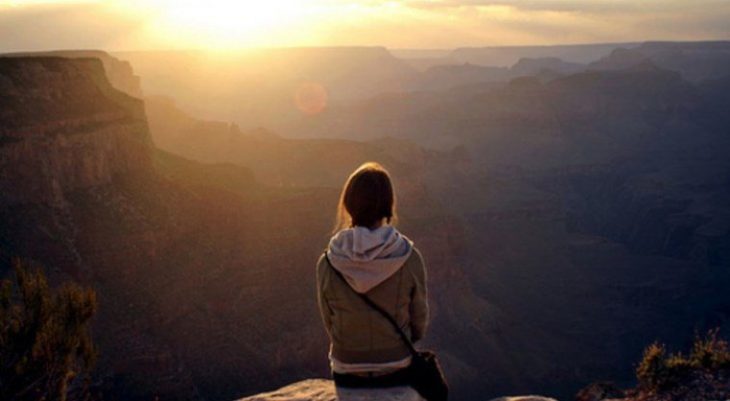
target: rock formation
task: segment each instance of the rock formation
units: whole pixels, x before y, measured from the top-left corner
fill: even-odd
[[[274,391],[251,396],[240,399],[239,401],[337,401],[333,382],[329,380],[319,379],[310,379],[283,387]],[[493,399],[489,401],[557,401],[551,398],[536,396],[516,396],[514,397],[502,397]],[[389,401],[389,399],[385,398],[380,401]]]
[[[110,183],[113,177],[137,170],[149,169],[151,164],[149,152],[150,140],[142,102],[113,89],[108,82],[102,63],[95,59],[80,59],[68,60],[50,57],[0,58],[0,106],[3,111],[0,117],[0,187],[15,189],[5,193],[1,201],[7,205],[31,202],[44,202],[58,206],[64,202],[63,193]]]
[[[317,379],[309,379],[283,387],[277,390],[271,392],[254,395],[240,399],[239,401],[292,401],[296,400],[301,401],[336,401],[336,397],[334,384],[331,380]]]
[[[107,52],[96,50],[62,50],[58,51],[2,54],[0,57],[57,57],[77,59],[80,58],[92,58],[100,60],[103,65],[106,77],[114,88],[127,94],[133,97],[139,98],[143,97],[142,87],[140,77],[134,74],[131,64],[127,61],[121,60],[112,56]]]

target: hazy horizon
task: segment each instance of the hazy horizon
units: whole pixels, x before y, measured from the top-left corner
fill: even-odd
[[[382,45],[350,45],[346,44],[336,45],[293,45],[245,47],[224,50],[228,52],[242,52],[263,50],[314,49],[381,48],[391,51],[399,52],[430,53],[450,52],[457,49],[502,48],[538,48],[594,46],[599,45],[612,45],[616,46],[627,45],[636,45],[646,43],[719,43],[730,42],[730,38],[725,39],[717,39],[673,40],[653,39],[629,41],[607,41],[572,43],[555,43],[534,45],[528,44],[500,45],[468,45],[448,47],[393,47]],[[79,51],[99,51],[117,54],[140,52],[196,52],[207,51],[214,52],[218,50],[206,48],[202,47],[175,48],[171,47],[149,48],[113,48],[91,47],[53,47],[38,49],[24,49],[0,50],[3,54]]]

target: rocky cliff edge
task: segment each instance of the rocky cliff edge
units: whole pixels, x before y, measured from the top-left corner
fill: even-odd
[[[274,391],[251,396],[240,399],[239,401],[337,401],[334,386],[332,380],[318,379],[309,379],[286,386]],[[501,397],[489,401],[557,401],[551,398],[529,395],[531,396]],[[388,401],[390,400],[384,399],[380,401]]]

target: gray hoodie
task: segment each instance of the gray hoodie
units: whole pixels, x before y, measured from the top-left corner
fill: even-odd
[[[373,230],[357,227],[340,231],[331,238],[326,257],[322,256],[317,264],[317,284],[319,307],[324,324],[331,341],[330,357],[334,371],[345,372],[385,370],[406,366],[410,361],[410,354],[397,332],[387,320],[366,304],[355,292],[366,293],[369,298],[387,311],[414,342],[424,336],[428,320],[428,308],[426,284],[426,272],[421,255],[410,240],[388,225]],[[341,272],[345,280],[336,274],[333,269]]]
[[[331,238],[327,252],[330,261],[335,268],[342,273],[352,288],[361,293],[367,292],[390,277],[401,268],[410,255],[413,249],[413,242],[399,232],[393,226],[385,225],[373,230],[358,226],[340,231]]]

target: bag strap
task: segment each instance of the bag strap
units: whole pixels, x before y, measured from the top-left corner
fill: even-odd
[[[369,306],[383,316],[393,326],[408,349],[413,356],[417,356],[418,352],[415,348],[412,342],[400,327],[395,319],[390,314],[364,294],[355,291],[349,284],[341,272],[334,268],[334,267],[330,261],[326,251],[325,250],[324,255],[330,267],[344,283],[349,288],[365,302]]]

